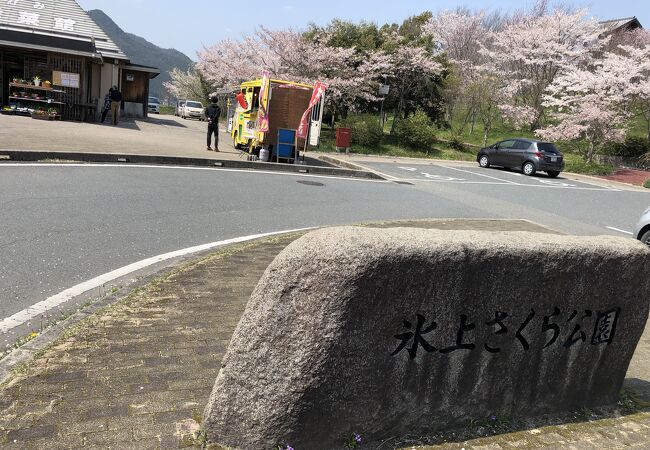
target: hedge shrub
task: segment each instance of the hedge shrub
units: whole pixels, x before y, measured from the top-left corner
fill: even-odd
[[[646,138],[628,137],[624,142],[618,143],[613,143],[605,147],[603,153],[609,155],[625,157],[638,157],[650,152],[650,143]]]
[[[412,148],[422,150],[429,150],[435,144],[436,140],[435,127],[425,112],[421,110],[417,110],[414,114],[400,120],[395,126],[395,135],[399,144]]]

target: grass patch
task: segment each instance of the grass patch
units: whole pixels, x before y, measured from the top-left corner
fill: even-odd
[[[650,189],[650,179],[649,179],[645,181],[644,186],[646,188]]]
[[[611,174],[616,170],[614,166],[610,164],[586,163],[580,155],[569,153],[564,153],[565,161],[565,171],[575,173],[593,175],[607,175]]]
[[[160,114],[163,115],[174,115],[175,113],[175,107],[173,106],[165,106],[161,105],[160,108]]]
[[[439,142],[433,147],[426,149],[414,149],[399,145],[394,136],[386,135],[381,143],[375,146],[352,145],[351,151],[357,154],[402,157],[429,159],[458,160],[467,161],[476,161],[476,156],[475,149],[469,149],[466,151],[461,151],[450,147],[449,144]],[[334,131],[331,129],[323,129],[322,133],[320,146],[316,151],[327,152],[336,152]]]
[[[471,144],[479,147],[483,147],[483,126],[478,120],[473,131],[470,135],[470,127],[468,124],[463,131],[459,130],[457,125],[452,123],[451,128],[441,128],[436,131],[438,138],[446,140],[458,140],[464,143]],[[487,140],[489,145],[507,139],[519,137],[528,138],[537,138],[532,131],[524,129],[516,129],[508,126],[502,123],[495,123],[491,129]]]

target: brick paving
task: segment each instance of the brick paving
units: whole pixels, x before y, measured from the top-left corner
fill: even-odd
[[[179,268],[70,329],[0,387],[0,448],[18,449],[101,448],[128,449],[163,449],[199,446],[194,438],[226,348],[253,288],[276,254],[298,235],[263,240],[226,249]],[[429,442],[438,443],[421,449],[461,449],[563,448],[572,449],[650,448],[650,409],[631,413],[616,409],[591,421],[583,418],[522,427],[518,431],[500,430],[498,435],[483,437],[482,428],[436,440],[391,441],[380,448],[409,448]],[[445,220],[400,222],[402,226],[451,229],[508,230],[553,232],[527,221]],[[640,398],[647,394],[649,364],[645,355],[629,369]],[[648,331],[637,349],[647,356]],[[390,222],[373,226],[395,226]]]
[[[616,172],[610,175],[605,176],[601,176],[601,178],[614,181],[642,186],[648,180],[650,180],[650,171],[623,168],[616,171]]]

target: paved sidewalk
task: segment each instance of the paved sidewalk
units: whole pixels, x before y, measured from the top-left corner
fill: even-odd
[[[94,448],[137,449],[177,448],[200,445],[195,438],[203,411],[229,341],[251,292],[267,266],[279,251],[300,235],[294,234],[227,248],[177,269],[70,329],[0,387],[0,447],[21,449]],[[403,441],[388,442],[380,448],[409,448],[420,443],[442,443],[429,448],[461,449],[560,448],[593,449],[634,447],[647,449],[650,445],[650,411],[629,411],[622,408],[604,416],[587,415],[556,421],[557,426],[529,425],[517,432],[493,425],[469,429],[462,433]],[[443,229],[510,230],[553,232],[528,221],[452,219],[404,222],[398,225]],[[649,337],[646,331],[630,371],[629,387],[640,397],[650,399],[646,389],[650,380]],[[374,226],[396,226],[395,221]],[[479,437],[498,432],[495,436]]]
[[[48,122],[33,120],[28,117],[0,115],[0,150],[14,150],[60,152],[108,153],[218,159],[223,160],[246,160],[246,156],[234,148],[231,136],[226,132],[224,123],[220,123],[219,140],[220,153],[206,150],[207,123],[196,120],[184,120],[178,117],[167,115],[157,115],[144,119],[123,119],[117,127],[108,124],[67,121],[54,121]],[[307,154],[313,156],[313,151]]]
[[[646,181],[650,180],[650,171],[634,169],[622,168],[610,175],[602,176],[600,177],[609,180],[641,186],[643,186]]]
[[[239,152],[234,150],[230,137],[223,131],[223,123],[220,132],[220,142],[223,147],[224,155],[206,151],[207,123],[195,120],[185,120],[172,116],[161,115],[145,119],[123,119],[117,127],[107,124],[66,121],[45,122],[19,116],[2,116],[0,118],[0,148],[16,150],[36,150],[105,153],[150,154],[169,156],[201,157],[206,158],[227,157],[232,153],[236,158]]]

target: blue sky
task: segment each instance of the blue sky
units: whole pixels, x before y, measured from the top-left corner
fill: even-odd
[[[257,25],[262,24],[272,29],[291,27],[301,29],[311,22],[325,24],[335,17],[355,21],[365,20],[378,23],[399,22],[409,16],[426,10],[437,11],[463,6],[473,9],[501,10],[505,12],[529,6],[533,0],[500,0],[490,1],[466,0],[462,1],[450,0],[327,0],[322,2],[298,0],[251,0],[238,2],[218,0],[76,0],[85,9],[102,9],[124,30],[141,36],[162,47],[178,49],[196,61],[196,51],[226,37],[236,38],[254,31]],[[569,0],[563,3],[589,8],[593,16],[603,19],[637,16],[645,28],[650,28],[650,0]]]

